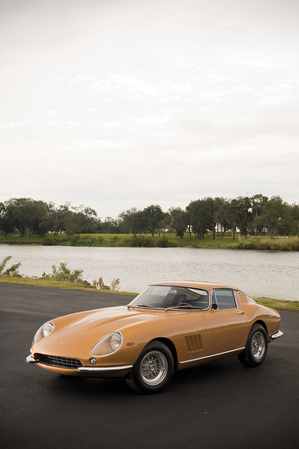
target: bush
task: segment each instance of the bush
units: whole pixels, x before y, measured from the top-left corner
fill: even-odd
[[[264,250],[285,251],[299,251],[299,237],[278,237],[274,238],[266,237],[259,237],[257,238],[253,238],[249,239],[239,238],[239,242],[236,248],[243,249],[251,249]]]
[[[61,245],[67,245],[72,242],[72,237],[67,235],[68,234],[47,234],[42,241],[42,245],[46,246]]]
[[[60,263],[60,267],[57,269],[55,265],[52,266],[53,273],[48,275],[44,273],[43,273],[42,277],[50,278],[54,279],[58,281],[69,281],[74,282],[78,280],[80,276],[83,272],[83,270],[75,270],[71,271],[68,267],[67,269],[66,263]]]
[[[96,238],[91,236],[77,235],[70,236],[66,234],[48,234],[42,241],[42,245],[49,246],[57,245],[64,246],[77,246],[84,247],[101,246],[104,240],[103,237],[100,236]]]
[[[102,277],[100,277],[98,281],[94,280],[92,284],[93,288],[97,288],[103,290],[107,290],[118,291],[119,289],[120,279],[118,278],[116,279],[115,277],[111,282],[111,287],[110,287],[107,285],[105,285]]]
[[[127,241],[128,246],[131,247],[156,247],[154,239],[152,237],[148,236],[140,235],[142,236],[138,236],[130,238]]]
[[[47,246],[52,246],[56,245],[56,243],[53,237],[52,239],[50,236],[45,237],[42,241],[42,245]]]
[[[116,279],[115,277],[111,282],[111,287],[112,291],[116,291],[119,290],[120,279],[118,278]]]
[[[94,281],[93,284],[96,288],[98,288],[102,290],[110,290],[110,287],[104,284],[103,278],[101,276],[98,281],[99,282]]]
[[[2,262],[0,266],[0,274],[7,275],[9,275],[9,272],[15,272],[15,274],[18,274],[18,269],[21,264],[20,262],[16,264],[13,264],[12,266],[2,273],[7,263],[11,258],[13,256],[7,256]]]
[[[156,243],[157,246],[163,248],[173,247],[177,247],[177,243],[169,240],[166,236],[163,236],[159,238]]]
[[[113,247],[118,247],[120,242],[120,238],[117,236],[113,236],[110,240],[110,245]]]
[[[0,274],[1,274],[7,263],[11,258],[13,256],[7,256],[2,262],[0,266]]]

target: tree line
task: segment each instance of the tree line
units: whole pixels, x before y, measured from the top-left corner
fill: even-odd
[[[239,197],[232,199],[220,197],[213,198],[209,197],[192,201],[183,209],[179,207],[172,207],[165,213],[159,205],[151,205],[141,210],[134,207],[120,213],[117,219],[108,217],[102,222],[93,208],[83,206],[74,207],[68,202],[63,205],[56,206],[53,202],[46,202],[29,198],[12,198],[7,201],[0,203],[0,232],[6,236],[16,231],[22,236],[32,234],[42,236],[50,232],[72,235],[87,233],[126,233],[135,236],[145,234],[165,233],[167,231],[175,232],[177,236],[183,238],[186,233],[196,235],[199,239],[203,239],[207,233],[211,233],[215,239],[216,232],[223,237],[229,230],[235,239],[235,233],[239,232],[241,236],[252,235],[283,235],[294,236],[299,235],[299,205],[285,203],[280,196],[267,197],[260,194],[249,197]]]

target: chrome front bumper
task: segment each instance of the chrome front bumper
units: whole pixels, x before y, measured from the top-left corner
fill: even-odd
[[[117,371],[132,369],[133,365],[124,365],[126,366],[106,367],[81,367],[77,368],[77,371],[81,373],[90,373],[88,374],[95,373]],[[29,354],[26,358],[26,362],[30,364],[34,364],[39,362],[39,359],[35,359],[30,355]]]
[[[80,367],[78,368],[78,372],[83,373],[95,373],[117,371],[132,369],[133,365],[125,365],[127,366],[108,367]]]
[[[31,355],[28,355],[26,358],[26,362],[30,364],[33,364],[37,362],[39,360],[35,360]]]
[[[270,341],[271,341],[275,340],[283,335],[283,332],[279,330],[271,336]]]

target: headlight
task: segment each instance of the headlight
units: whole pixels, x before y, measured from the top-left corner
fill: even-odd
[[[91,349],[90,354],[91,355],[97,357],[107,356],[110,355],[116,351],[121,347],[123,340],[122,334],[119,332],[113,332],[102,339]]]
[[[32,346],[40,341],[52,333],[55,328],[55,325],[51,322],[46,322],[39,328],[34,337],[32,344]]]

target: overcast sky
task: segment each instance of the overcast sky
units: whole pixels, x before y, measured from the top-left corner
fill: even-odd
[[[288,203],[299,203],[299,51],[299,0],[5,0],[0,0],[0,153],[0,202],[15,197],[26,197],[63,204],[69,200],[73,206],[85,205],[94,208],[103,220],[108,216],[116,218],[121,211],[134,207],[140,209],[158,203],[165,212],[171,206],[185,208],[190,201],[209,196],[232,198],[260,193],[269,197],[279,194]]]

